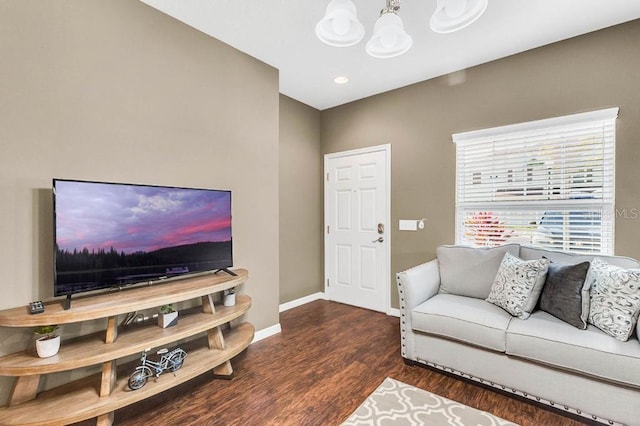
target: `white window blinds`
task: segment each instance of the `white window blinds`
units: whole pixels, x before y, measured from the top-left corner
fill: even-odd
[[[456,146],[456,243],[480,246],[492,246],[510,242],[538,245],[550,248],[577,252],[613,254],[615,125],[618,108],[604,110],[452,135]]]

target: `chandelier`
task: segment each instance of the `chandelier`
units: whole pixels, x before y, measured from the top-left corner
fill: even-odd
[[[341,47],[353,46],[361,41],[364,37],[365,31],[363,26],[358,19],[355,5],[352,0],[331,0],[326,9],[325,15],[316,26],[316,34],[319,39],[330,46]],[[386,6],[382,9],[373,29],[373,34],[367,43],[365,49],[368,54],[377,58],[389,58],[401,55],[410,49],[412,45],[412,37],[405,32],[403,23],[398,14],[401,0],[386,0]],[[474,22],[483,14],[487,7],[489,0],[437,0],[436,9],[430,20],[431,30],[438,33],[450,33],[466,27]]]

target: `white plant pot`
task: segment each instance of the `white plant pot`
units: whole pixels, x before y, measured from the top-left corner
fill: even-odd
[[[178,324],[178,311],[166,314],[159,314],[158,317],[158,325],[163,328],[167,328]]]
[[[223,298],[223,302],[224,306],[235,306],[236,302],[236,294],[234,293],[230,293],[232,294],[224,294]]]
[[[50,357],[56,355],[59,351],[61,339],[60,336],[56,336],[53,338],[48,338],[48,336],[44,336],[36,339],[36,350],[39,357],[44,358]]]

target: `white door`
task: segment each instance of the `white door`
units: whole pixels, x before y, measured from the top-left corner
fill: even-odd
[[[377,147],[325,155],[325,294],[332,300],[377,311],[388,312],[389,308],[390,278],[390,229],[389,225],[390,207],[390,144]]]

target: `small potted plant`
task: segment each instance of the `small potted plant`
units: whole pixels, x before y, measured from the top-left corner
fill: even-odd
[[[56,325],[49,325],[37,327],[34,333],[36,337],[36,350],[39,357],[44,358],[50,357],[55,355],[58,353],[60,346],[60,338],[58,331],[59,327]]]
[[[161,306],[160,311],[158,317],[158,325],[163,328],[167,328],[178,324],[178,313],[175,308],[173,304],[167,304]]]
[[[223,305],[226,306],[235,306],[236,302],[236,299],[235,288],[232,287],[223,291]]]

